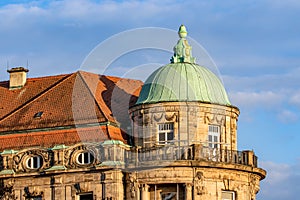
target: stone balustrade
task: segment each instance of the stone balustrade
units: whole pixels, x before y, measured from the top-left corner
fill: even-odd
[[[215,162],[236,164],[245,165],[255,167],[257,167],[257,158],[253,151],[237,151],[233,150],[212,148],[206,147],[200,144],[195,144],[187,146],[180,146],[170,145],[147,148],[132,147],[130,152],[128,152],[127,157],[127,162],[130,164],[134,164],[138,165],[146,162],[155,161],[175,161],[186,160]]]

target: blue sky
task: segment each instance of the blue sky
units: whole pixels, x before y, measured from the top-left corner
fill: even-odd
[[[84,59],[97,45],[113,35],[130,29],[148,27],[158,27],[170,29],[177,31],[180,24],[186,24],[190,36],[204,47],[217,65],[232,103],[240,108],[241,112],[238,125],[239,149],[254,149],[259,158],[261,166],[268,170],[268,177],[262,183],[262,189],[257,199],[263,200],[297,199],[300,185],[300,149],[299,145],[300,141],[300,28],[299,24],[300,12],[300,2],[296,0],[250,0],[237,2],[233,0],[223,1],[170,1],[149,0],[141,1],[111,1],[77,0],[41,1],[0,1],[0,80],[7,80],[6,66],[8,61],[10,67],[24,65],[25,67],[28,59],[30,72],[29,77],[42,76],[73,72],[79,70]],[[149,50],[138,53],[132,52],[117,59],[106,72],[110,75],[129,76],[130,67],[149,62],[168,64],[171,52]],[[283,193],[281,188],[284,181],[285,188]]]

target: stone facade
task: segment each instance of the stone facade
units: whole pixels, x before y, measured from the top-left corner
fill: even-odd
[[[207,144],[208,125],[214,125],[219,126],[221,130],[221,144],[220,148],[223,149],[237,150],[237,121],[239,113],[239,108],[226,106],[196,102],[163,102],[165,103],[145,104],[132,108],[130,113],[133,120],[133,135],[135,139],[135,143],[139,146],[148,147],[156,146],[158,140],[157,135],[157,131],[158,124],[161,124],[170,122],[174,124],[174,134],[175,136],[174,141],[179,145],[189,145],[198,143]]]
[[[73,200],[98,200],[109,199],[120,200],[124,199],[133,200],[162,200],[166,199],[179,200],[213,199],[222,200],[255,200],[259,187],[259,181],[265,178],[266,172],[257,166],[257,158],[253,151],[237,151],[237,123],[239,112],[237,107],[195,102],[164,102],[163,103],[136,105],[129,110],[132,121],[132,137],[135,144],[129,145],[117,140],[108,140],[101,142],[79,143],[67,146],[63,144],[54,146],[50,148],[32,147],[19,150],[4,150],[1,154],[1,167],[0,176],[2,187],[1,193],[2,199],[13,199],[22,200],[33,199],[54,200],[58,199]],[[172,123],[173,138],[167,138],[161,143],[159,136],[159,125]],[[210,125],[217,126],[220,134],[218,144],[210,143],[208,138]]]
[[[43,199],[47,200],[58,199],[74,200],[89,199],[140,199],[147,200],[173,199],[184,199],[188,200],[197,199],[222,199],[222,191],[234,192],[235,199],[248,200],[254,200],[259,188],[259,181],[265,177],[265,171],[257,167],[257,160],[252,151],[222,151],[215,155],[206,152],[207,148],[199,144],[193,144],[188,146],[178,147],[172,145],[156,147],[151,149],[131,147],[118,141],[107,141],[100,144],[79,144],[67,147],[63,145],[48,149],[25,149],[21,151],[10,151],[2,152],[3,168],[0,174],[2,186],[8,188],[12,186],[12,190],[6,192],[5,195],[11,195],[18,199]],[[26,161],[33,156],[41,156],[41,167],[35,169],[30,169]],[[87,152],[92,155],[85,165],[79,162],[79,155]],[[2,199],[13,199],[11,197]]]

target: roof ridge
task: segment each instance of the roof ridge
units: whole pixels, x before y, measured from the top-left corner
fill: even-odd
[[[106,113],[103,112],[101,107],[97,100],[96,99],[93,93],[85,80],[82,74],[81,75],[82,71],[78,71],[77,73],[78,73],[80,78],[81,78],[84,83],[85,86],[88,90],[90,94],[94,100],[99,110],[103,115],[107,121],[110,121],[109,118],[106,114]],[[97,75],[99,74],[94,74]]]
[[[44,76],[38,77],[30,77],[26,79],[29,81],[39,80],[42,79],[46,78],[61,77],[69,76],[73,74],[74,74],[74,72],[72,73],[61,74],[55,75]]]
[[[142,80],[134,78],[123,77],[111,75],[100,74],[92,72],[82,70],[78,70],[77,73],[86,73],[96,75],[108,77],[112,78],[116,78],[122,80],[131,80],[143,82]]]
[[[53,84],[48,87],[44,90],[34,96],[25,102],[21,105],[16,108],[9,113],[5,115],[1,118],[0,117],[0,122],[4,120],[6,118],[10,116],[18,111],[27,105],[31,103],[42,96],[42,95],[46,93],[50,90],[58,85],[68,78],[75,74],[76,73],[71,73],[73,74],[68,74],[63,77]]]
[[[64,74],[50,75],[46,76],[34,77],[27,77],[27,82],[29,81],[33,81],[42,79],[47,78],[59,77],[63,77],[68,76],[73,74],[75,73],[66,73]],[[9,82],[9,80],[0,80],[0,84],[2,84],[6,82]]]

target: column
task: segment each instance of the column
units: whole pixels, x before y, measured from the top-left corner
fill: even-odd
[[[141,200],[150,200],[149,185],[145,184],[142,186],[142,191]]]
[[[185,186],[185,193],[186,197],[185,195],[185,200],[192,200],[193,199],[192,196],[192,184],[188,183],[186,183]]]

